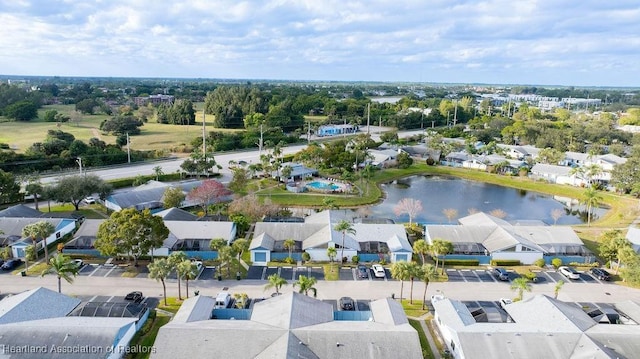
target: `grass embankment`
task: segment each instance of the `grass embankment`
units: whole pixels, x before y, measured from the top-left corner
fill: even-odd
[[[160,298],[159,300],[158,307],[156,308],[166,311],[170,312],[175,314],[179,309],[182,304],[183,300],[180,300],[176,297],[167,297],[166,300],[167,304],[165,306],[165,303],[164,298]]]
[[[410,325],[417,331],[422,351],[423,358],[434,358],[433,351],[429,344],[425,333],[419,320],[409,319]]]
[[[125,357],[129,359],[139,359],[148,358],[153,351],[153,345],[157,336],[159,329],[170,321],[171,317],[153,310],[150,314],[148,319],[144,326],[136,334],[132,339],[130,343],[130,346],[138,348],[147,348],[139,350],[139,353],[130,353]]]

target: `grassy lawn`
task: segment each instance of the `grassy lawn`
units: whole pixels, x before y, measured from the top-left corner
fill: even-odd
[[[79,208],[79,211],[75,211],[75,207],[70,204],[60,204],[62,205],[51,206],[51,212],[60,213],[73,214],[73,213],[77,214],[79,213],[89,219],[103,219],[108,217],[102,206],[98,205],[83,206]],[[40,210],[44,212],[48,211],[48,206],[41,206]]]
[[[138,333],[133,337],[130,343],[130,346],[137,346],[151,348],[156,338],[158,332],[161,327],[169,322],[171,318],[168,316],[161,313],[158,313],[154,310],[149,316],[148,320]],[[137,359],[148,358],[153,350],[149,349],[150,350],[140,350],[140,353],[132,353],[127,355],[126,358],[133,359]]]
[[[44,263],[44,257],[43,259],[42,257],[43,262],[35,265],[33,265],[33,261],[29,262],[30,267],[27,271],[27,275],[36,276],[40,276],[44,270],[45,270],[50,266],[46,263]],[[24,270],[24,264],[21,268],[13,272],[14,274],[18,274]]]
[[[426,334],[423,329],[419,321],[417,320],[409,319],[410,325],[417,331],[419,338],[420,343],[422,350],[423,358],[434,358],[432,350],[426,337]]]
[[[163,298],[160,298],[158,306],[158,309],[164,310],[172,313],[176,313],[179,309],[182,304],[183,301],[178,299],[177,297],[167,297],[167,305],[165,305],[165,302]]]
[[[416,292],[414,287],[414,298],[413,303],[410,303],[409,299],[403,298],[402,302],[402,306],[406,314],[413,317],[419,317],[428,313],[429,313],[428,309],[425,307],[424,311],[422,308],[423,301],[420,299],[416,299],[417,296],[422,297],[422,290],[418,291],[421,293]],[[402,296],[408,296],[409,293],[405,285],[405,290]]]
[[[323,265],[325,280],[330,281],[335,281],[339,280],[339,274],[340,268],[338,264],[337,263],[333,263],[331,264],[327,264]]]

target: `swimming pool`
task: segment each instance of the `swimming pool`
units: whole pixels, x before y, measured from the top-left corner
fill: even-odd
[[[341,188],[340,186],[333,183],[328,182],[324,181],[314,181],[306,184],[306,186],[311,188],[311,189],[327,191],[335,191]]]

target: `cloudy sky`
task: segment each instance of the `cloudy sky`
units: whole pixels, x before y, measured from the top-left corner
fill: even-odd
[[[176,1],[154,0],[0,0],[0,75],[27,75],[218,78],[306,80],[532,84],[592,86],[640,86],[640,0],[362,0],[194,0]]]

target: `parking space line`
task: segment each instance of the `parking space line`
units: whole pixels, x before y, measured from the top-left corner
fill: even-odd
[[[99,265],[87,276],[89,277],[93,276],[94,273],[99,269],[100,269],[100,265]]]
[[[263,267],[261,277],[260,279],[263,280],[265,280],[265,278],[267,267]]]
[[[356,269],[355,268],[351,268],[352,276],[354,281],[357,281]]]
[[[548,274],[546,271],[541,271],[540,273],[545,275],[548,278],[554,283],[557,283],[555,279],[549,275]]]
[[[97,294],[96,296],[94,296],[88,300],[88,302],[92,302],[97,298]]]
[[[482,280],[479,276],[476,270],[472,270],[474,271],[471,271],[480,282],[482,282]]]
[[[104,277],[108,277],[111,273],[111,272],[118,267],[114,266],[104,275]]]
[[[487,274],[492,281],[493,282],[495,283],[498,282],[497,280],[492,274],[485,270],[485,272],[484,270],[485,274]]]
[[[115,296],[111,296],[107,301],[106,299],[106,302],[110,302],[114,297]]]

